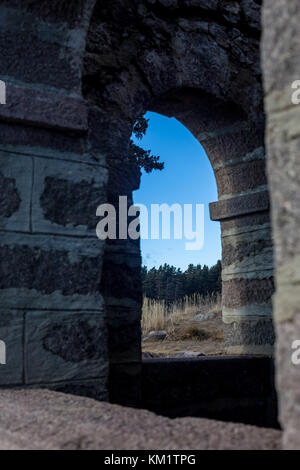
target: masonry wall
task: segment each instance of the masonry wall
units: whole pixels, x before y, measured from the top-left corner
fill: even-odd
[[[139,404],[141,389],[140,317],[141,313],[140,254],[139,242],[121,240],[104,244],[95,237],[96,209],[102,202],[115,202],[119,195],[127,195],[130,204],[133,191],[139,187],[139,175],[127,164],[128,144],[135,118],[148,109],[177,117],[203,143],[214,170],[220,199],[211,206],[211,217],[222,224],[223,264],[223,308],[225,337],[228,351],[272,355],[274,337],[271,317],[272,273],[272,246],[269,219],[269,203],[263,144],[264,117],[259,48],[260,42],[260,8],[254,0],[244,0],[239,4],[215,0],[138,2],[115,0],[113,10],[110,1],[13,1],[1,1],[0,44],[0,79],[7,81],[7,105],[0,107],[0,182],[5,196],[0,205],[1,223],[1,298],[0,337],[7,340],[7,366],[1,369],[0,386],[44,386],[132,405]]]
[[[1,105],[0,141],[1,229],[1,248],[0,282],[1,294],[0,336],[6,342],[7,364],[1,368],[0,386],[47,386],[53,389],[85,394],[107,399],[107,377],[108,373],[107,342],[103,298],[99,292],[104,246],[95,236],[95,207],[107,198],[106,191],[108,172],[104,156],[101,152],[96,135],[90,125],[97,112],[96,108],[88,107],[81,98],[81,59],[84,51],[86,29],[93,4],[88,2],[73,2],[72,8],[64,2],[1,2],[1,32],[0,36],[1,64],[1,79],[5,80],[7,88],[7,105]]]
[[[265,103],[268,119],[266,139],[267,143],[268,171],[272,204],[272,220],[274,237],[276,264],[276,294],[274,300],[274,315],[276,326],[277,389],[280,397],[280,418],[284,431],[284,448],[289,449],[300,449],[299,428],[300,416],[299,397],[300,367],[292,362],[293,342],[300,339],[300,298],[299,289],[300,279],[299,275],[300,257],[300,206],[299,202],[300,170],[299,162],[300,138],[299,126],[300,110],[299,105],[292,104],[292,95],[295,91],[291,84],[300,77],[299,49],[298,42],[300,31],[300,4],[294,0],[287,2],[265,0],[263,16],[264,22],[264,35],[262,47],[265,90]]]
[[[217,357],[202,357],[190,359],[144,359],[142,367],[142,407],[151,410],[157,414],[174,418],[187,416],[194,417],[204,417],[221,421],[240,422],[265,427],[278,428],[277,400],[274,381],[274,367],[272,358],[254,356],[248,357],[233,357],[219,356]]]

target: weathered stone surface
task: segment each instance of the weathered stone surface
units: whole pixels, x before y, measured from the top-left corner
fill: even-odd
[[[251,213],[257,213],[255,212],[265,211],[269,209],[269,197],[267,191],[258,191],[248,195],[238,196],[226,199],[216,202],[210,204],[210,215],[211,219],[216,221],[235,217]]]
[[[103,267],[103,273],[106,274],[102,276],[101,287],[101,292],[105,297],[126,298],[139,302],[141,302],[142,295],[140,282],[141,278],[140,267],[140,259],[135,256],[131,256],[121,253],[115,252],[117,253],[110,253],[105,256]]]
[[[107,376],[99,378],[93,379],[76,380],[70,381],[71,380],[56,382],[58,383],[50,383],[26,384],[26,389],[42,389],[53,390],[51,391],[66,393],[78,396],[82,396],[102,401],[108,401]],[[24,389],[24,385],[13,387],[16,389]]]
[[[98,260],[92,259],[82,259],[82,263],[70,263],[68,257],[68,251],[44,251],[36,245],[35,249],[19,246],[12,247],[6,246],[1,246],[1,256],[5,259],[10,259],[10,266],[2,263],[1,282],[0,286],[2,289],[13,288],[22,288],[30,290],[34,289],[45,295],[50,294],[59,290],[66,296],[78,293],[82,295],[86,295],[94,290],[95,292],[95,282],[99,281],[98,265]],[[15,276],[8,276],[13,265],[15,269]],[[77,282],[79,281],[79,272],[84,272],[85,276],[80,278],[80,286]],[[47,280],[47,273],[48,269],[51,277],[52,283]],[[56,271],[56,277],[52,279],[51,271]],[[37,274],[43,270],[44,276],[40,278]],[[90,283],[92,277],[94,280],[94,289]],[[59,274],[59,267],[64,268]],[[95,280],[95,273],[97,276]]]
[[[0,266],[1,278],[0,285],[1,291],[2,307],[23,308],[77,309],[86,310],[90,309],[97,310],[102,304],[102,298],[99,292],[99,285],[101,277],[101,256],[103,252],[103,244],[98,240],[88,239],[84,240],[50,236],[15,234],[8,233],[1,236],[1,245],[0,249],[2,262]]]
[[[287,321],[283,323],[276,324],[276,330],[277,340],[276,344],[277,374],[277,387],[279,391],[280,402],[279,415],[280,421],[284,427],[283,445],[285,449],[294,450],[299,450],[300,446],[299,428],[300,410],[299,392],[300,370],[299,364],[294,361],[299,361],[299,345],[296,349],[293,345],[294,341],[299,341],[300,335],[300,316],[298,312],[292,321]],[[295,355],[293,363],[292,355]]]
[[[30,0],[3,0],[2,4],[8,7],[16,8],[21,10],[20,14],[25,14],[25,12],[30,15],[30,19],[38,18],[49,23],[65,23],[72,27],[77,27],[80,25],[85,25],[89,19],[89,10],[93,8],[95,1],[93,0],[77,0],[71,5],[68,1],[62,0],[55,0],[50,3],[46,0],[42,0],[37,3]]]
[[[32,6],[33,2],[3,2],[1,6],[1,23],[0,34],[2,73],[6,77],[10,76],[20,81],[37,84],[42,84],[57,88],[80,92],[81,66],[81,59],[84,49],[84,41],[85,31],[82,27],[86,27],[94,2],[90,0],[83,2],[76,2],[76,6],[72,12],[66,3],[58,5],[57,3],[53,4],[54,9],[46,5],[43,1],[38,8]],[[68,23],[68,18],[73,18],[73,24],[75,19],[76,28],[72,29]],[[78,5],[82,5],[79,10],[82,16],[76,14]],[[57,20],[53,21],[54,10]],[[49,18],[50,22],[43,20]],[[62,115],[59,119],[64,119]]]
[[[78,131],[87,131],[87,110],[83,101],[78,98],[77,99],[59,94],[33,89],[26,87],[26,88],[6,83],[6,105],[0,107],[0,119],[37,125],[44,127],[53,127],[58,129]],[[61,73],[65,74],[67,72],[61,69]],[[25,59],[29,60],[27,54]],[[26,47],[25,43],[22,47]],[[24,36],[20,39],[23,40]]]
[[[270,237],[270,230],[265,231],[261,230],[260,231],[237,235],[230,237],[222,237],[222,265],[225,267],[233,264],[237,265],[246,258],[254,257],[258,255],[268,254],[273,247],[272,241]]]
[[[72,8],[64,1],[51,3],[14,0],[2,4],[0,28],[5,79],[12,84],[16,99],[9,93],[10,108],[2,109],[5,118],[26,120],[17,124],[1,123],[2,140],[1,149],[32,158],[34,179],[31,210],[22,235],[3,234],[2,249],[5,258],[2,264],[2,305],[33,310],[81,311],[101,309],[104,296],[106,311],[105,325],[108,329],[109,393],[113,400],[136,405],[140,398],[140,336],[139,315],[141,308],[140,254],[138,241],[110,241],[105,244],[92,239],[96,202],[116,202],[119,195],[126,195],[131,203],[133,190],[139,187],[140,173],[128,162],[128,145],[134,120],[147,109],[178,118],[201,142],[207,143],[208,154],[217,178],[220,198],[242,193],[244,199],[222,201],[215,209],[215,219],[224,221],[222,227],[229,238],[237,235],[229,232],[248,232],[258,230],[268,223],[269,206],[266,194],[253,192],[267,189],[264,172],[264,120],[259,46],[260,34],[259,6],[255,0],[232,1],[214,0],[169,0],[134,2],[115,0],[113,10],[109,0],[98,2],[76,0]],[[272,269],[272,249],[255,242],[251,250],[230,240],[227,245],[237,248],[237,256],[225,252],[224,282],[233,279],[268,279]],[[232,316],[252,314],[258,306],[262,315],[270,312],[270,301],[256,304],[249,300],[242,311],[235,310]],[[46,346],[57,356],[57,341],[51,337]],[[69,360],[68,352],[63,351],[63,364]],[[58,381],[65,382],[63,365]],[[53,378],[44,375],[43,383],[53,382]],[[124,312],[126,308],[131,318],[126,322]],[[72,337],[67,327],[61,334]]]
[[[0,449],[38,449],[42,450],[51,449],[89,449],[122,450],[161,449],[165,450],[220,449],[281,449],[281,432],[276,430],[210,420],[188,418],[172,420],[157,416],[148,411],[132,409],[95,401],[90,399],[41,390],[13,391],[5,390],[0,392],[0,397],[3,408],[0,418],[1,442]]]
[[[32,158],[14,154],[0,153],[0,164],[1,168],[0,177],[0,189],[1,193],[0,208],[0,229],[4,229],[28,231],[30,226],[30,209],[32,178]]]
[[[210,139],[208,138],[204,139],[202,144],[212,164],[213,168],[217,169],[229,165],[236,164],[239,162],[251,161],[255,159],[264,158],[264,136],[263,129],[250,128],[246,128],[238,131],[227,134],[221,134]]]
[[[89,379],[107,376],[107,355],[106,332],[104,324],[103,312],[96,313],[70,312],[43,312],[28,312],[26,316],[26,329],[25,344],[26,350],[25,383],[35,383],[56,382],[60,380]]]
[[[174,418],[181,416],[195,416],[231,421],[235,421],[264,426],[277,427],[277,408],[272,359],[260,357],[207,357],[156,359],[144,359],[142,365],[142,394],[143,402],[142,406],[158,414]]]
[[[242,0],[241,3],[242,14],[248,26],[259,31],[261,30],[261,10],[260,3],[255,0]]]
[[[111,305],[108,299],[106,303],[106,320],[108,335],[108,347],[110,363],[123,363],[139,361],[141,357],[141,309],[137,306],[115,305]]]
[[[115,106],[117,102],[126,116],[138,105],[134,97],[138,96],[140,104],[146,97],[149,92],[156,98],[175,89],[184,87],[197,88],[216,98],[231,101],[243,108],[248,116],[261,105],[260,66],[258,40],[244,30],[242,19],[234,24],[229,24],[225,18],[226,27],[220,19],[218,6],[208,1],[200,6],[198,2],[191,2],[178,5],[177,15],[171,14],[169,8],[160,9],[148,2],[137,7],[133,4],[129,10],[123,1],[117,1],[114,10],[122,22],[116,30],[111,27],[112,20],[109,2],[104,2],[95,9],[88,37],[84,76],[84,91],[90,96],[92,95],[103,103],[108,101]],[[243,10],[247,10],[248,18],[257,18],[257,8],[252,11],[244,3]],[[151,35],[140,34],[140,24],[145,32],[151,27]],[[210,10],[204,21],[199,21],[205,9]],[[108,64],[108,57],[114,47],[114,57]],[[130,94],[128,86],[129,81],[135,92]],[[121,41],[124,36],[130,37],[130,41]],[[101,48],[97,47],[101,37]],[[119,73],[120,66],[123,70]],[[138,89],[140,94],[136,95]]]
[[[300,220],[300,197],[299,192],[300,176],[300,164],[299,159],[300,143],[299,126],[300,108],[294,105],[292,111],[288,110],[279,114],[275,113],[270,114],[268,126],[267,140],[269,147],[269,160],[268,164],[269,180],[272,192],[273,218],[273,227],[276,235],[274,239],[278,266],[293,259],[296,254],[300,255],[300,237],[298,227]],[[283,158],[284,154],[288,157]]]
[[[235,308],[255,302],[256,304],[263,303],[270,301],[275,290],[273,278],[267,278],[265,279],[234,279],[223,282],[222,287],[223,307],[231,308]]]
[[[269,320],[252,321],[252,323],[250,318],[249,320],[229,323],[224,323],[224,339],[225,347],[240,346],[242,350],[243,346],[246,346],[245,351],[250,352],[250,348],[247,348],[248,345],[255,345],[264,346],[267,344],[272,346],[275,342],[275,338],[274,327],[271,319]]]
[[[232,235],[233,234],[244,233],[252,231],[264,230],[268,228],[271,232],[270,214],[268,210],[263,212],[253,213],[240,216],[236,218],[228,219],[221,220],[222,236]]]
[[[218,189],[219,197],[242,193],[266,186],[267,182],[265,172],[265,160],[254,160],[247,162],[241,162],[235,165],[227,166],[216,171],[215,173]]]
[[[23,369],[24,355],[23,341],[24,331],[24,312],[22,311],[5,310],[1,309],[0,314],[0,340],[5,342],[6,356],[6,364],[0,364],[0,386],[6,385],[16,385],[24,383],[24,373]]]
[[[299,201],[300,174],[299,157],[300,140],[299,135],[299,106],[292,104],[292,83],[299,78],[300,68],[298,48],[300,5],[295,1],[284,3],[279,0],[265,0],[263,11],[263,19],[264,31],[262,47],[262,54],[264,71],[265,105],[268,117],[266,134],[268,163],[267,165],[270,187],[276,266],[276,292],[274,302],[274,316],[276,320],[276,336],[277,384],[280,400],[280,418],[284,431],[284,447],[290,449],[299,449],[299,366],[292,363],[293,341],[299,339],[299,310],[300,296],[299,261],[300,249],[299,226],[300,222]]]
[[[298,51],[299,47],[297,39],[299,27],[298,20],[300,13],[300,6],[298,2],[294,1],[287,3],[277,0],[266,0],[264,4],[263,13],[263,23],[264,33],[262,53],[263,60],[265,89],[266,93],[276,90],[282,92],[285,87],[289,87],[294,80],[299,79],[299,70]],[[282,40],[278,42],[278,34],[283,32]]]
[[[141,377],[142,366],[139,356],[138,361],[130,363],[122,362],[114,364],[115,363],[110,363],[108,380],[109,384],[108,388],[109,396],[109,400],[111,403],[115,403],[126,406],[140,407],[142,398]]]
[[[99,205],[106,203],[107,199],[106,190],[107,176],[107,172],[106,168],[81,164],[72,162],[63,162],[59,160],[35,158],[35,174],[33,190],[32,213],[32,221],[33,231],[38,232],[69,234],[70,235],[87,235],[96,237],[96,226],[100,219],[96,216],[96,212]]]
[[[268,278],[272,277],[273,273],[273,247],[268,247],[252,256],[247,257],[243,257],[240,261],[233,262],[233,264],[225,265],[222,271],[222,280],[227,281],[233,279],[261,279]]]
[[[82,396],[95,399],[101,401],[108,401],[107,376],[99,379],[85,380],[81,380],[61,382],[48,384],[45,385],[44,388],[55,391],[59,392],[66,393],[78,396]],[[39,384],[31,387],[29,388],[43,388],[43,385]]]
[[[19,123],[11,124],[4,121],[0,121],[1,140],[0,144],[1,154],[7,155],[8,152],[19,155],[35,156],[59,159],[70,161],[85,163],[92,165],[98,165],[105,166],[105,156],[92,138],[92,132],[89,132],[89,137],[80,133],[75,134],[67,131],[63,132],[53,129],[39,128]],[[99,134],[99,122],[97,122],[97,131]]]
[[[0,216],[6,218],[10,217],[13,213],[17,211],[20,205],[21,200],[18,191],[16,187],[16,183],[15,179],[11,178],[6,178],[1,171],[0,174],[0,192],[4,195],[4,199],[0,203]]]

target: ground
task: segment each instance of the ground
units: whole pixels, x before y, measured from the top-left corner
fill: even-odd
[[[154,357],[158,357],[178,355],[183,352],[187,351],[209,355],[224,355],[223,328],[221,312],[217,312],[213,319],[198,321],[193,321],[189,318],[174,324],[172,329],[168,331],[167,337],[163,340],[148,339],[142,342],[142,347],[143,353],[149,353]]]
[[[25,450],[29,449],[50,450],[56,449],[67,450],[103,449],[108,450],[181,450],[229,449],[272,450],[281,448],[281,432],[273,429],[260,428],[239,423],[231,423],[199,418],[183,418],[171,419],[159,416],[149,411],[132,409],[97,401],[87,398],[74,396],[46,390],[0,390],[1,405],[0,426],[0,450]]]

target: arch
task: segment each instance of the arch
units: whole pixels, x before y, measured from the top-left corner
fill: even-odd
[[[139,186],[139,178],[126,163],[127,148],[133,124],[137,116],[147,110],[175,117],[193,133],[205,149],[212,165],[217,182],[219,201],[211,204],[211,219],[221,222],[223,257],[223,314],[226,346],[229,353],[238,354],[253,353],[272,355],[274,342],[271,300],[274,291],[272,249],[268,191],[265,169],[264,140],[264,119],[259,51],[259,29],[256,9],[247,27],[241,22],[237,26],[203,2],[198,12],[201,19],[193,16],[196,10],[192,7],[179,8],[176,1],[170,9],[150,3],[138,6],[120,2],[112,13],[107,2],[99,2],[95,8],[88,33],[83,75],[83,95],[100,109],[105,123],[105,138],[101,149],[105,154],[109,169],[108,196],[110,202],[115,202],[119,194],[127,195],[130,202],[132,191]],[[113,395],[119,391],[121,376],[123,399],[125,383],[131,380],[130,390],[136,389],[140,372],[139,322],[141,303],[141,291],[135,287],[139,284],[140,257],[138,242],[120,241],[107,243],[102,278],[102,292],[105,298],[109,334],[110,380],[112,400],[119,400]],[[116,16],[120,19],[117,30],[113,27]]]
[[[139,186],[139,174],[133,171],[127,159],[128,143],[136,116],[149,109],[175,116],[194,133],[205,148],[214,169],[219,189],[219,201],[211,205],[212,219],[221,221],[224,271],[223,287],[225,328],[228,347],[237,352],[270,352],[273,336],[270,315],[270,297],[273,289],[268,197],[264,171],[264,121],[259,53],[259,8],[248,8],[244,1],[236,12],[230,12],[218,1],[182,2],[178,1],[134,2],[127,0],[116,1],[112,10],[110,0],[66,2],[37,2],[16,0],[1,7],[11,20],[2,39],[7,61],[3,61],[2,77],[7,83],[7,100],[12,106],[0,106],[1,130],[0,156],[1,166],[0,182],[5,190],[4,194],[1,251],[4,261],[0,278],[3,323],[8,347],[12,343],[15,350],[14,359],[0,379],[0,385],[44,385],[56,389],[108,399],[107,383],[111,399],[135,405],[139,400],[141,291],[140,286],[140,255],[138,241],[120,240],[104,244],[95,239],[96,207],[103,202],[114,202],[120,194],[127,195],[130,204],[133,190]],[[15,38],[21,20],[23,28]]]

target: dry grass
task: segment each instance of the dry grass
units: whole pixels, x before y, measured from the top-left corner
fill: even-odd
[[[200,313],[219,313],[221,310],[221,295],[209,295],[204,297],[198,294],[189,297],[187,296],[182,300],[167,306],[165,302],[146,298],[144,298],[143,307],[142,323],[143,335],[154,330],[166,330],[169,336],[174,336],[176,331],[176,337],[178,328],[176,328],[179,324],[187,320]],[[201,331],[193,324],[182,327],[182,335],[189,338],[194,337],[201,338]]]
[[[151,299],[144,297],[143,301],[142,320],[142,327],[143,333],[147,333],[154,330],[156,331],[165,329],[167,319],[166,318],[166,307],[164,301],[159,301]]]
[[[185,323],[180,326],[176,329],[175,328],[172,334],[172,339],[175,340],[188,340],[193,339],[198,341],[202,341],[206,340],[210,338],[210,334],[206,331],[196,325],[192,324]]]

